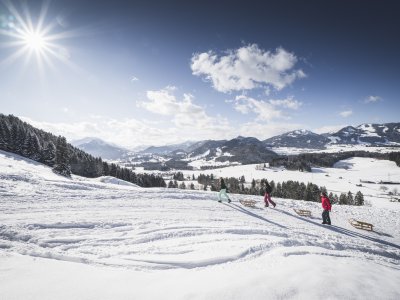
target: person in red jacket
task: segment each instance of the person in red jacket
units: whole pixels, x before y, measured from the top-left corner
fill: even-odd
[[[331,225],[331,221],[330,218],[329,213],[331,210],[331,203],[328,197],[327,196],[326,192],[322,192],[321,197],[321,201],[323,210],[322,217],[323,221],[322,224],[324,224]]]

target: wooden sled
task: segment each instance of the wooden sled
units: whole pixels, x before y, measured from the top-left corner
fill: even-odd
[[[361,229],[369,231],[373,231],[373,225],[369,223],[364,222],[353,219],[349,219],[349,223],[353,226],[358,229]]]
[[[256,201],[254,200],[239,200],[240,203],[245,206],[250,207],[255,207]]]
[[[294,209],[294,210],[298,215],[307,217],[311,217],[311,211],[307,210],[299,209]]]

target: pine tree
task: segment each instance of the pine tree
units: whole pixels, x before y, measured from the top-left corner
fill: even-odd
[[[270,195],[276,197],[281,198],[282,196],[282,187],[280,182],[278,182],[276,186],[276,189],[272,191],[272,195]]]
[[[339,198],[339,204],[342,205],[347,205],[348,203],[347,201],[348,199],[346,195],[347,194],[341,193],[340,197]]]
[[[347,204],[350,205],[354,205],[354,199],[352,193],[349,191],[347,195]]]
[[[364,197],[363,195],[359,190],[356,194],[354,201],[355,202],[354,205],[360,206],[364,205]]]
[[[55,162],[56,148],[54,144],[50,141],[47,145],[42,151],[42,157],[41,159],[43,163],[47,165],[52,167],[53,166]]]
[[[68,177],[72,176],[71,175],[71,168],[69,162],[69,156],[66,139],[64,137],[60,136],[57,139],[56,148],[56,152],[55,163],[53,169],[53,171],[59,174]]]
[[[312,194],[312,184],[310,183],[308,183],[305,190],[304,194],[304,198],[302,198],[306,201],[313,201]]]
[[[10,130],[8,126],[5,121],[4,122],[0,122],[0,129],[1,127],[0,136],[0,149],[5,151],[9,151],[10,143]]]
[[[190,184],[190,189],[193,190],[195,189],[195,187],[193,183]]]
[[[186,189],[186,186],[184,182],[182,182],[179,186],[180,189]]]

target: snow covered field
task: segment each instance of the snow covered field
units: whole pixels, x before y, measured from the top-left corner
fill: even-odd
[[[275,199],[278,205],[275,209],[262,207],[262,197],[239,195],[232,195],[233,203],[216,203],[216,193],[210,192],[157,188],[145,189],[109,178],[88,179],[75,176],[71,180],[53,174],[49,168],[21,157],[0,151],[0,299],[400,299],[400,205],[381,198],[371,199],[380,193],[378,188],[369,187],[371,206],[360,207],[334,206],[331,216],[334,227],[321,226],[321,204],[285,199]],[[258,177],[278,180],[289,180],[291,175],[325,186],[329,189],[347,189],[360,179],[377,179],[389,173],[393,181],[399,174],[398,168],[390,162],[373,160],[361,161],[357,158],[343,162],[349,169],[320,169],[310,174],[276,170],[256,171],[254,166],[229,167],[214,175],[235,176]],[[374,232],[357,230],[348,223],[348,218],[355,218],[374,224]],[[245,208],[238,203],[241,198],[258,200],[257,208]],[[294,208],[309,209],[312,213],[311,219],[295,215]]]

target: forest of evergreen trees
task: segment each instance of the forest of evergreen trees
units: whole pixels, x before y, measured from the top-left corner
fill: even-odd
[[[0,114],[0,150],[15,153],[24,157],[40,162],[53,168],[53,171],[68,177],[72,174],[92,178],[102,176],[112,176],[138,185],[144,187],[165,187],[166,185],[162,177],[151,174],[137,174],[131,170],[126,168],[122,168],[115,164],[105,162],[100,158],[96,158],[89,154],[67,143],[66,139],[61,136],[57,136],[34,127],[12,115],[7,115]]]
[[[234,194],[258,195],[263,196],[265,193],[265,189],[266,183],[269,183],[272,188],[271,196],[274,197],[316,202],[320,202],[320,196],[322,192],[328,192],[325,187],[320,187],[312,183],[299,183],[301,182],[291,180],[276,184],[274,181],[268,181],[267,179],[255,180],[253,179],[250,186],[245,186],[246,180],[244,175],[238,178],[232,177],[228,178],[223,178],[228,188],[228,192]],[[212,174],[199,174],[196,179],[194,175],[190,178],[185,178],[183,172],[176,172],[172,174],[172,179],[168,184],[168,188],[195,189],[193,182],[186,186],[185,180],[193,181],[197,180],[198,183],[202,185],[204,190],[219,191],[220,189],[220,181]],[[354,195],[349,190],[348,194],[342,192],[339,196],[330,192],[328,196],[332,203],[343,205],[355,205],[359,206],[364,205],[364,195],[359,191]],[[182,181],[179,185],[178,181]]]
[[[389,160],[395,161],[398,166],[400,166],[400,152],[382,153],[371,152],[365,151],[346,151],[348,152],[328,153],[308,153],[296,155],[285,155],[275,158],[269,163],[271,167],[276,167],[283,166],[289,170],[295,170],[306,171],[310,172],[312,166],[327,167],[333,167],[334,164],[341,160],[344,160],[353,157],[364,157]]]

